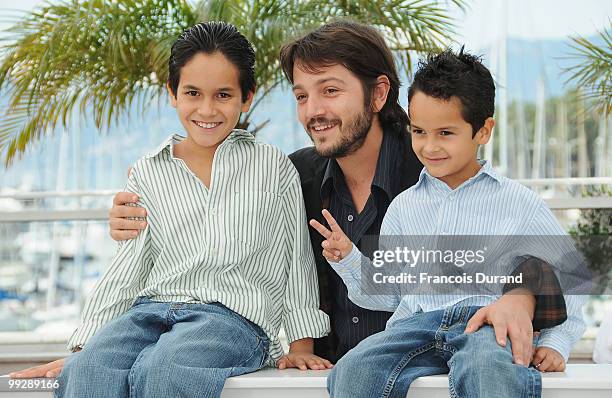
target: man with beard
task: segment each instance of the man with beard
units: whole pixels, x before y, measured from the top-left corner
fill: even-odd
[[[416,183],[422,167],[411,148],[407,115],[399,103],[400,82],[392,54],[381,35],[373,28],[359,23],[340,21],[327,24],[287,44],[282,48],[280,57],[283,70],[293,87],[299,119],[315,145],[289,155],[299,173],[308,218],[324,222],[321,212],[324,208],[328,209],[342,229],[361,251],[364,236],[379,234],[383,218],[391,201],[400,193]],[[328,337],[315,340],[315,353],[334,362],[365,338],[384,329],[391,313],[362,309],[349,300],[346,286],[323,257],[321,249],[322,236],[312,228],[310,236],[316,259],[322,310],[330,315],[332,332]],[[530,294],[508,294],[480,311],[471,319],[466,332],[474,332],[483,323],[493,324],[499,344],[506,345],[506,337],[511,338],[514,361],[525,366],[530,363],[532,344],[532,317],[535,328],[553,326],[566,320],[564,302],[561,294],[534,297]],[[138,200],[132,193],[120,192],[115,196],[110,215],[111,236],[116,240],[132,239],[147,225],[144,221],[132,219],[146,216],[144,210],[128,205]],[[542,272],[539,285],[557,286],[554,274]],[[296,363],[285,365],[299,367],[305,364]]]

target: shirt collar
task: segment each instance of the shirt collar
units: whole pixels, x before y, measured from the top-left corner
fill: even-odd
[[[397,162],[401,162],[401,146],[396,136],[390,132],[384,132],[374,177],[372,181],[372,186],[376,186],[382,189],[387,195],[390,201],[398,194],[400,180],[397,166]],[[320,193],[322,200],[330,195],[332,187],[338,190],[340,181],[343,177],[343,173],[335,159],[329,158],[327,164],[321,186]]]
[[[171,157],[173,157],[173,147],[185,139],[185,137],[178,134],[171,134],[154,150],[145,155],[145,158],[151,158],[157,156],[163,152],[167,150]],[[220,145],[230,145],[238,141],[246,140],[249,141],[254,141],[254,135],[242,129],[234,129],[226,138]]]
[[[472,177],[463,183],[457,188],[459,188],[478,179],[483,175],[489,176],[491,178],[497,183],[501,183],[501,178],[498,174],[493,168],[490,161],[486,160],[478,160],[481,167],[477,174]],[[442,182],[439,179],[433,176],[428,172],[426,167],[423,167],[418,180],[414,187],[416,189],[423,185],[426,181],[431,182],[438,183]],[[443,183],[445,186],[447,185]]]

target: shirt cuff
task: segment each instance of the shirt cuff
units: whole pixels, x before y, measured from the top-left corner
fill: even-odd
[[[87,322],[82,324],[74,331],[72,335],[69,339],[67,345],[67,349],[70,351],[77,347],[83,347],[88,341],[99,329],[102,325],[97,324],[93,322]]]
[[[338,262],[328,261],[332,268],[341,276],[345,275],[352,276],[360,272],[361,268],[361,253],[354,243],[352,248],[348,255],[342,259]]]
[[[318,338],[326,336],[330,331],[330,323],[328,315],[324,312],[317,308],[302,308],[287,312],[284,316],[284,327],[287,337],[288,343],[305,338]]]
[[[559,334],[554,331],[549,329],[550,330],[543,330],[538,340],[537,347],[546,347],[551,348],[557,351],[563,358],[566,364],[567,364],[570,353],[571,348],[564,337],[564,336]]]

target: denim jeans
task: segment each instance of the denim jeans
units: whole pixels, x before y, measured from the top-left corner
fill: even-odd
[[[480,307],[453,306],[443,310],[418,313],[392,324],[385,330],[365,339],[341,359],[332,370],[328,380],[328,389],[332,398],[375,398],[382,397],[405,398],[411,383],[418,377],[448,373],[450,396],[466,398],[487,397],[504,398],[541,397],[541,374],[534,368],[514,364],[509,341],[505,348],[497,344],[493,328],[487,325],[470,335],[463,333],[469,319]]]
[[[55,393],[55,397],[106,397],[219,397],[228,377],[255,371],[263,367],[268,357],[269,340],[260,327],[218,303],[209,304],[171,303],[155,302],[145,298],[139,298],[128,312],[110,322],[97,332],[81,351],[69,356],[59,377],[59,387]]]

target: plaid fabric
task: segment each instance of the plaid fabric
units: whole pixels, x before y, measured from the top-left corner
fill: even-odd
[[[566,306],[559,282],[552,268],[549,264],[538,258],[534,257],[528,257],[514,270],[513,275],[523,274],[523,284],[507,284],[504,288],[504,294],[505,294],[516,288],[525,288],[531,292],[536,298],[536,305],[534,314],[533,325],[534,331],[553,327],[563,323],[567,318]]]

